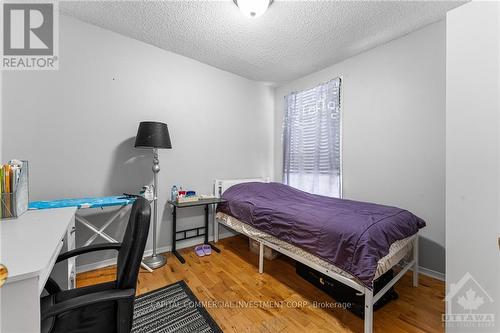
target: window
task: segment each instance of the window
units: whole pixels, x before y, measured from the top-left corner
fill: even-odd
[[[293,93],[285,97],[285,104],[283,130],[283,183],[311,193],[337,197],[341,197],[341,163],[340,102],[340,91],[341,79],[337,78],[308,90]]]

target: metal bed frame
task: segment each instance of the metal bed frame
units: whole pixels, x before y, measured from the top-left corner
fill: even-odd
[[[263,273],[264,265],[264,245],[280,253],[312,268],[340,282],[353,288],[363,294],[365,300],[364,323],[364,333],[373,333],[373,305],[409,270],[412,269],[413,275],[413,287],[418,287],[418,233],[412,237],[413,249],[413,253],[412,260],[406,263],[402,268],[385,287],[375,294],[369,289],[362,284],[323,267],[309,260],[286,249],[258,237],[249,237],[258,242],[259,242],[259,273]],[[225,190],[229,187],[240,183],[251,182],[269,182],[269,179],[256,178],[251,179],[240,179],[224,180],[216,179],[214,185],[214,195],[220,197]],[[217,242],[219,237],[219,223],[233,230],[224,220],[217,219],[214,211],[214,242]]]

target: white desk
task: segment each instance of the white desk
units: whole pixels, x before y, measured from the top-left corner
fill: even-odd
[[[6,284],[0,290],[0,333],[40,333],[40,296],[60,252],[74,249],[74,222],[76,207],[65,208],[29,211],[17,219],[0,221],[0,262],[7,267],[9,274]],[[63,287],[71,286],[74,282],[75,261],[73,257],[67,264],[58,264],[59,276],[58,282],[62,282]]]

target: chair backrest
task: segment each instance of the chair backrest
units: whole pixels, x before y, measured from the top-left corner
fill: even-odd
[[[130,215],[127,227],[123,238],[122,245],[118,254],[117,265],[117,289],[123,289],[136,288],[136,286],[139,270],[148,236],[150,223],[151,209],[149,202],[144,197],[138,197],[133,204]]]

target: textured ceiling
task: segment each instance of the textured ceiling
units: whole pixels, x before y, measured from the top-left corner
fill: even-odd
[[[275,1],[264,15],[255,19],[245,18],[231,0],[222,1],[60,1],[61,12],[87,22],[197,60],[230,72],[255,80],[276,83],[283,83],[321,69],[443,18],[448,10],[458,6],[463,2],[433,1]]]

